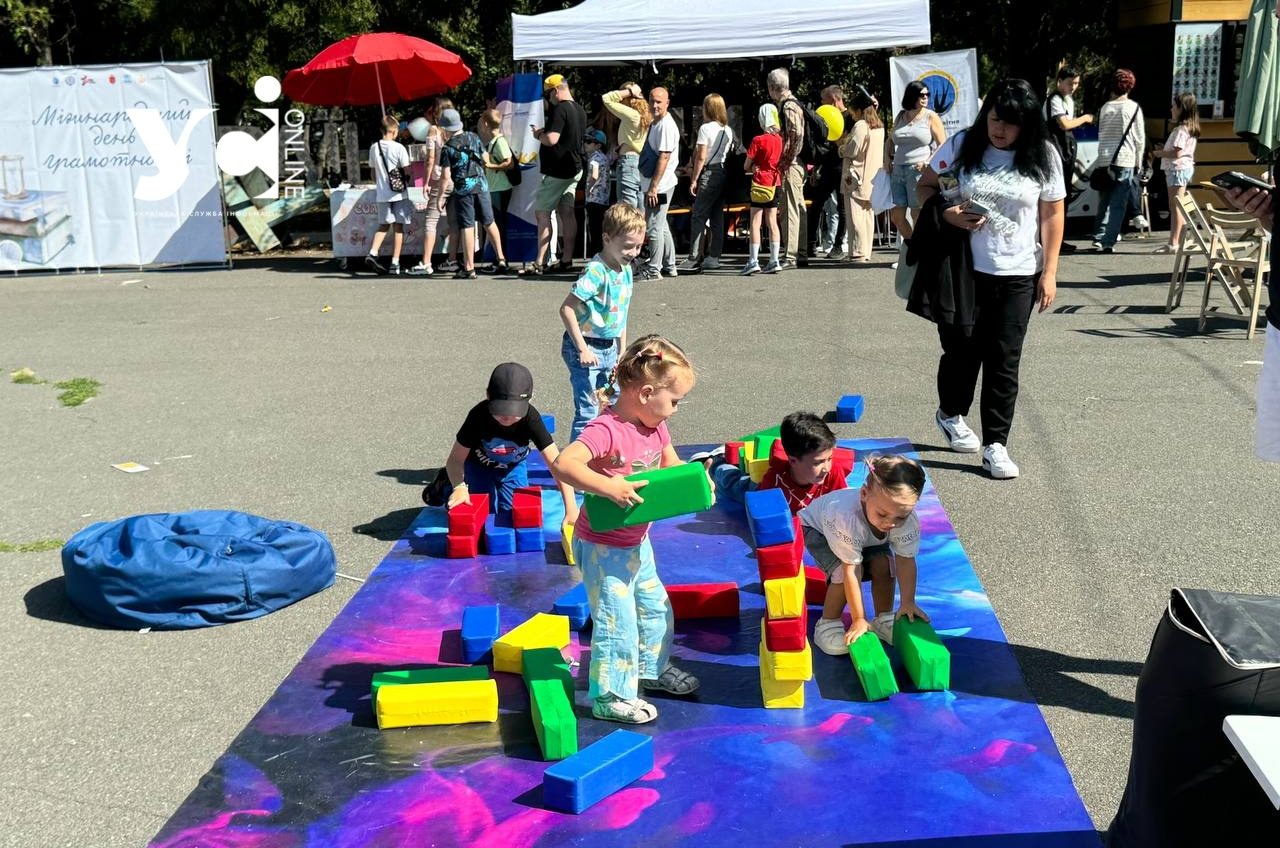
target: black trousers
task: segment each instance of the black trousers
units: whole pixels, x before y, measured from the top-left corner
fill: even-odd
[[[587,259],[592,258],[602,250],[603,244],[603,225],[604,215],[608,207],[602,204],[587,203],[586,207],[588,223],[588,232]]]
[[[980,371],[983,379],[980,406],[984,445],[995,443],[1007,444],[1019,388],[1018,374],[1023,344],[1035,298],[1038,275],[1021,277],[996,276],[975,272],[976,294],[976,322],[969,334],[959,328],[939,325],[938,330],[943,352],[939,362],[937,377],[939,406],[944,416],[967,415],[972,404]]]
[[[810,243],[806,246],[810,255],[815,254],[820,241],[820,226],[826,202],[839,188],[841,177],[841,170],[838,164],[834,165],[827,163],[821,166],[811,196],[811,203],[808,210],[808,237]],[[845,228],[844,211],[844,204],[837,202],[838,226],[833,248],[838,249],[840,241],[843,237]]]

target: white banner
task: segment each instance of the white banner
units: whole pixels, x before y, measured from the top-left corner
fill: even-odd
[[[544,127],[544,102],[542,98],[542,75],[535,73],[523,73],[500,79],[497,84],[498,109],[502,118],[502,130],[520,164],[522,183],[513,189],[509,207],[504,248],[508,262],[532,262],[537,256],[537,231],[533,203],[540,179],[539,159],[540,141],[533,136],[531,127]]]
[[[226,262],[220,182],[216,160],[213,109],[207,62],[128,65],[0,69],[0,169],[0,271]]]
[[[903,93],[908,83],[919,80],[929,91],[929,108],[939,114],[948,137],[970,126],[977,116],[981,104],[975,49],[957,51],[890,57],[891,94],[891,114],[895,115],[900,111]]]

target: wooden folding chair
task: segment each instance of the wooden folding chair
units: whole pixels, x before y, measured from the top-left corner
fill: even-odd
[[[1241,212],[1215,210],[1211,204],[1204,207],[1204,218],[1211,232],[1205,282],[1200,312],[1199,331],[1203,332],[1207,322],[1209,297],[1215,281],[1222,287],[1238,316],[1246,318],[1246,306],[1248,323],[1247,338],[1252,339],[1255,331],[1264,277],[1269,272],[1270,234],[1261,228],[1256,218]],[[1238,236],[1228,236],[1229,232],[1240,232]]]
[[[1181,239],[1175,254],[1166,305],[1166,313],[1171,312],[1180,305],[1191,260],[1196,256],[1208,256],[1211,237],[1210,230],[1199,205],[1189,192],[1185,192],[1177,198],[1178,206],[1173,213],[1182,215],[1184,225]]]

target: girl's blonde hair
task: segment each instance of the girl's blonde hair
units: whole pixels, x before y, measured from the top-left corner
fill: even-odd
[[[641,131],[647,131],[652,123],[653,119],[652,113],[647,100],[643,97],[626,97],[621,99],[620,103],[633,109],[639,113],[639,127]],[[620,88],[628,90],[630,86],[639,84],[631,81],[627,81]]]
[[[601,402],[608,405],[625,387],[638,385],[651,385],[658,388],[670,386],[681,376],[695,379],[696,375],[691,361],[678,345],[657,334],[650,334],[634,341],[620,356],[611,376],[609,385],[600,391]]]
[[[911,496],[918,500],[924,489],[926,477],[922,467],[915,461],[901,455],[892,454],[888,455],[872,455],[865,460],[868,469],[866,485],[878,487],[892,496]]]
[[[702,106],[702,115],[704,121],[713,121],[723,126],[727,126],[728,120],[727,110],[723,98],[717,93],[710,93],[704,99]]]
[[[1178,123],[1182,125],[1193,138],[1200,138],[1201,132],[1196,96],[1188,91],[1174,96],[1173,102],[1178,111]]]

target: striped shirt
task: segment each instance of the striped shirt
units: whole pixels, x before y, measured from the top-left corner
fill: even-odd
[[[1108,162],[1117,167],[1138,168],[1146,147],[1144,119],[1140,106],[1127,98],[1108,102],[1101,107],[1098,120],[1099,134],[1098,162]],[[1133,122],[1126,135],[1131,118]]]

